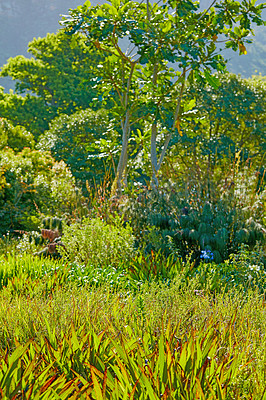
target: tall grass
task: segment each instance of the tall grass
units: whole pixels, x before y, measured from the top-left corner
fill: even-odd
[[[0,327],[0,398],[7,399],[128,399],[182,399],[189,400],[220,399],[263,400],[265,396],[266,358],[265,338],[266,332],[266,307],[263,283],[246,285],[245,280],[221,286],[221,282],[225,283],[222,264],[216,271],[211,272],[215,265],[205,264],[195,271],[193,264],[170,261],[166,264],[158,255],[147,258],[134,258],[124,265],[93,269],[48,259],[6,255],[1,257]],[[228,271],[224,273],[228,279],[232,270],[227,264]],[[241,270],[238,260],[233,267]]]
[[[87,286],[67,285],[62,281],[47,291],[47,281],[36,279],[35,296],[30,296],[26,290],[14,291],[9,283],[0,293],[1,366],[0,381],[3,396],[9,398],[24,391],[23,398],[55,398],[121,399],[125,398],[146,399],[159,399],[161,394],[167,399],[262,399],[265,387],[265,356],[266,310],[264,297],[257,290],[220,292],[215,295],[206,291],[198,291],[196,278],[182,288],[180,276],[169,284],[152,282],[141,285],[138,291],[125,291],[123,287],[112,289],[109,285]]]

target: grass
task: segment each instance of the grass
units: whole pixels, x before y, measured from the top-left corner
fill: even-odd
[[[238,278],[243,276],[243,284],[221,285],[229,277],[231,272],[210,274],[213,265],[203,265],[193,274],[193,265],[161,265],[159,259],[136,259],[127,265],[127,273],[124,266],[94,269],[90,267],[67,265],[60,261],[22,256],[5,255],[1,257],[0,282],[0,396],[4,399],[125,399],[231,399],[262,400],[266,398],[266,350],[265,346],[266,324],[266,307],[263,283],[251,285],[242,270]],[[156,272],[162,279],[154,279]]]

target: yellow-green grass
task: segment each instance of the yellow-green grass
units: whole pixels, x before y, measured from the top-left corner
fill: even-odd
[[[186,272],[177,273],[175,278],[165,283],[153,281],[140,283],[132,288],[126,279],[117,287],[109,282],[93,285],[89,282],[81,286],[80,279],[70,279],[69,271],[74,268],[52,260],[42,260],[26,257],[2,259],[2,276],[5,280],[0,293],[0,398],[7,399],[156,399],[249,399],[261,400],[265,399],[266,357],[265,335],[266,331],[266,308],[264,295],[260,288],[234,288],[213,292],[200,283],[202,276],[188,279]]]

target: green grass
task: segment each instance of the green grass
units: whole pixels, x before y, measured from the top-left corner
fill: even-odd
[[[98,268],[70,265],[59,261],[22,256],[1,256],[0,277],[0,398],[7,399],[118,399],[228,399],[265,400],[266,362],[265,336],[266,332],[266,308],[263,275],[246,280],[245,269],[239,265],[215,268],[211,265],[202,265],[195,271],[193,265],[178,263],[164,263],[160,258],[146,259],[137,258],[125,266]],[[231,274],[233,282],[225,284]]]

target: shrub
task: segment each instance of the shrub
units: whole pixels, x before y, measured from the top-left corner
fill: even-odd
[[[24,147],[34,147],[34,139],[33,135],[29,132],[22,126],[14,126],[7,120],[3,118],[0,118],[0,151],[6,146],[12,148],[16,152],[22,151]]]
[[[4,234],[10,230],[37,230],[43,215],[56,215],[60,216],[71,213],[71,209],[76,206],[76,202],[80,200],[79,194],[76,188],[74,179],[64,162],[56,162],[49,153],[24,148],[21,152],[15,153],[11,148],[6,148],[0,152],[0,234]]]
[[[112,127],[108,111],[101,109],[94,111],[89,109],[78,111],[71,115],[62,114],[50,123],[50,129],[41,136],[39,143],[37,147],[42,150],[50,150],[57,161],[63,160],[67,164],[76,180],[82,184],[85,191],[85,182],[98,183],[103,180],[107,170],[111,170],[117,153],[117,134]]]
[[[265,243],[265,230],[263,226],[263,202],[266,193],[265,189],[259,193],[254,192],[254,197],[249,196],[238,198],[238,190],[234,189],[232,193],[228,191],[226,196],[209,201],[198,193],[190,192],[186,197],[182,191],[176,191],[171,189],[158,192],[147,191],[140,194],[135,198],[128,200],[124,206],[124,210],[129,219],[132,226],[140,247],[144,247],[147,252],[151,250],[162,251],[167,255],[173,253],[180,256],[184,259],[191,257],[199,262],[202,257],[209,255],[217,264],[229,258],[229,254],[236,253],[241,244],[247,244],[251,249],[258,243]],[[251,189],[247,185],[245,194]]]
[[[114,224],[110,225],[98,218],[91,219],[85,218],[81,223],[77,222],[64,227],[64,231],[63,242],[67,250],[67,254],[63,249],[61,250],[63,254],[68,256],[69,260],[78,264],[87,265],[89,264],[95,267],[110,264],[115,265],[122,261],[127,261],[132,257],[134,240],[131,229],[128,225],[125,228],[118,219],[114,219]]]

